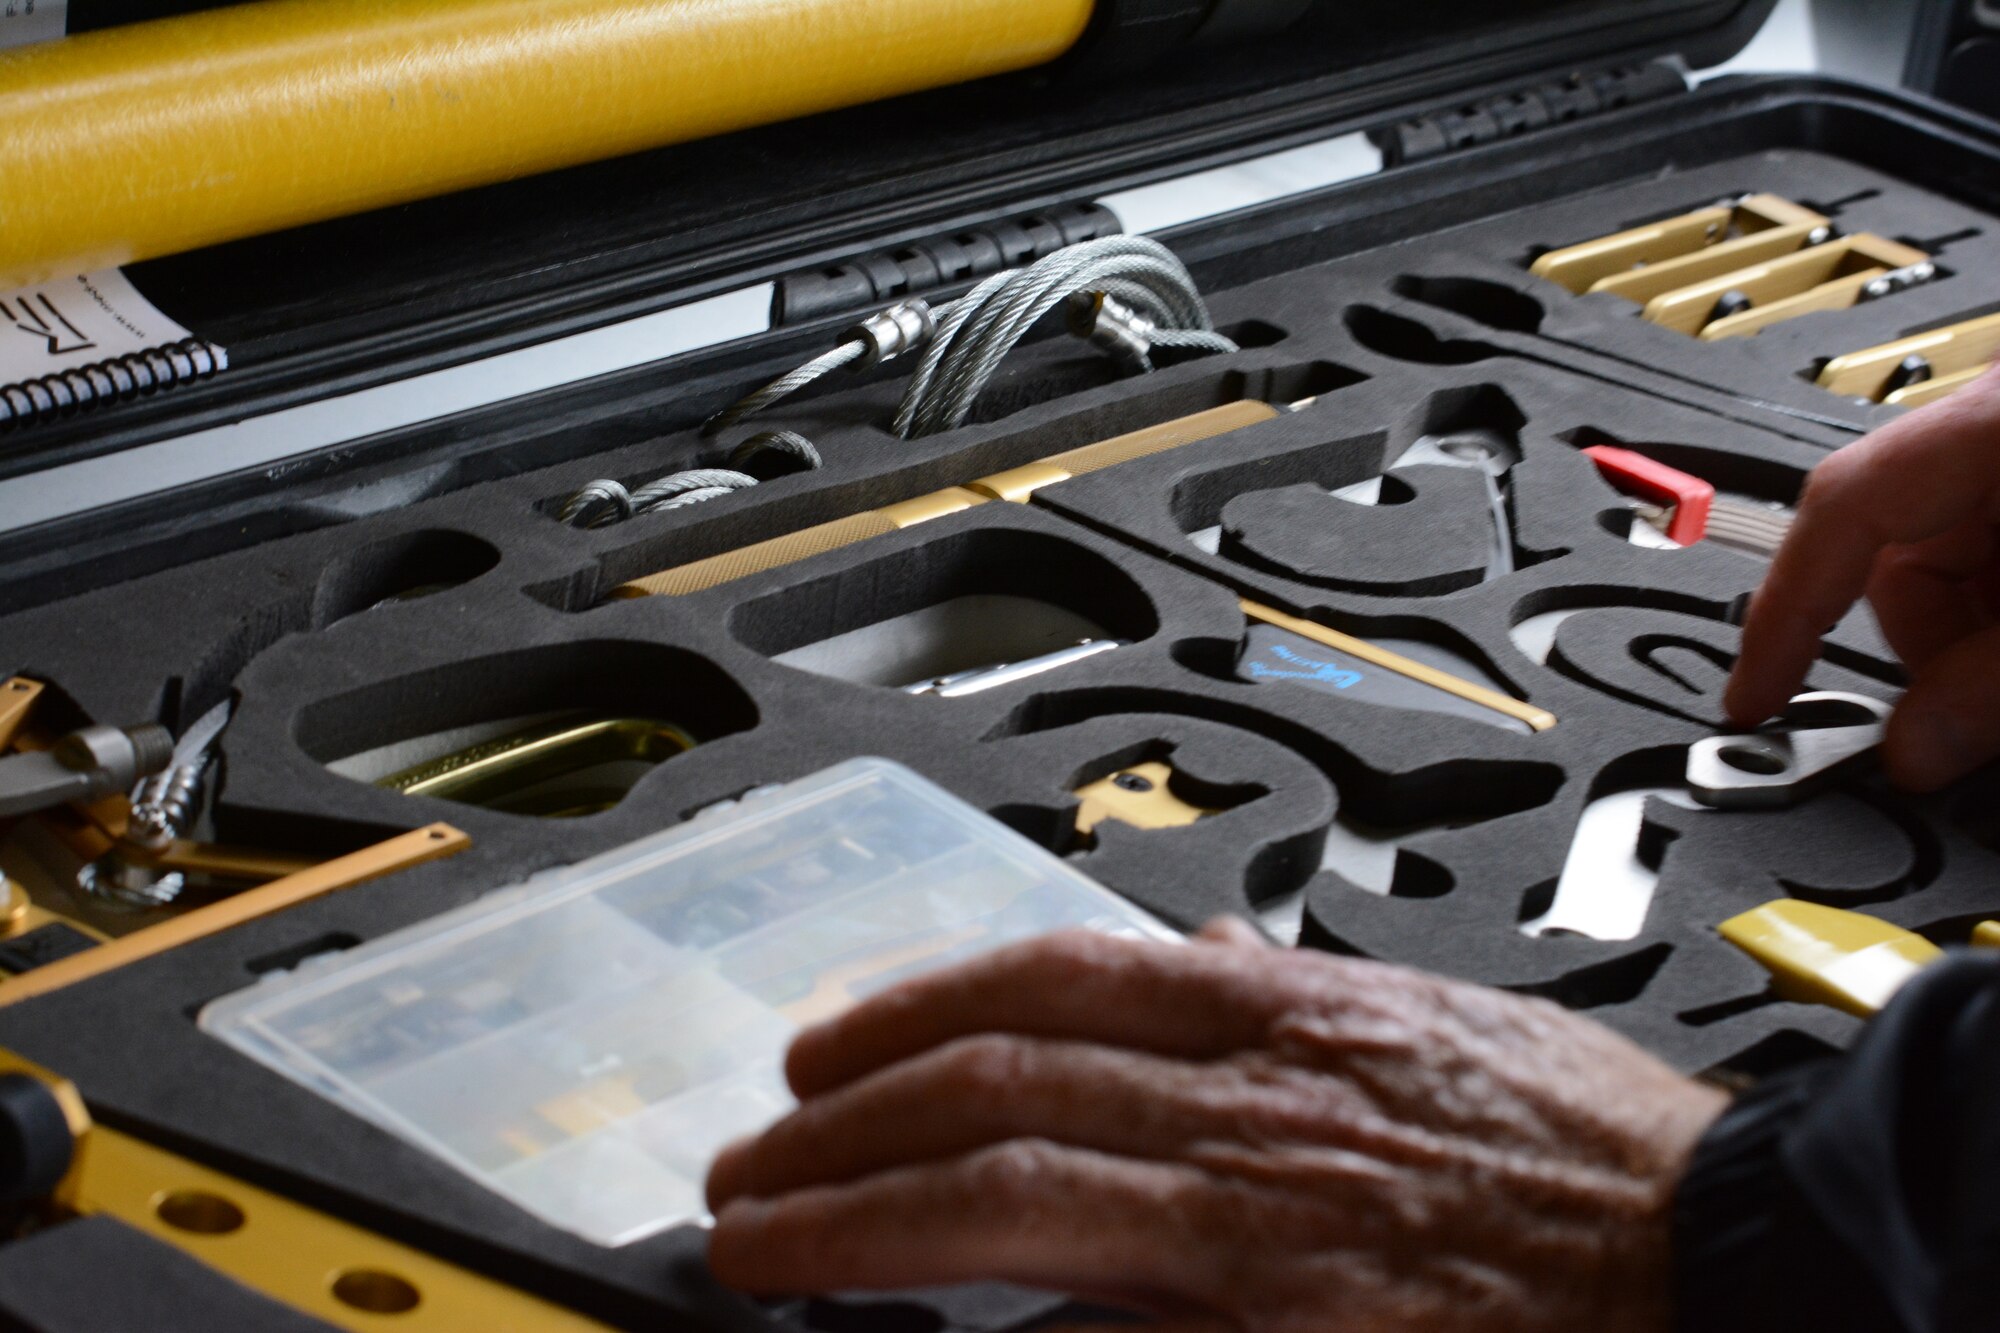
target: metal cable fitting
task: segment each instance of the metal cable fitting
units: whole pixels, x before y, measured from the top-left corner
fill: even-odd
[[[1053,308],[1082,294],[1092,309],[1087,335],[1139,374],[1151,370],[1150,349],[1169,346],[1201,352],[1226,353],[1239,350],[1231,340],[1216,332],[1192,276],[1170,250],[1145,237],[1115,235],[1067,246],[1028,266],[993,274],[960,298],[935,309],[914,298],[874,314],[844,333],[838,346],[750,394],[709,420],[703,432],[712,434],[767,409],[832,372],[844,368],[865,369],[921,349],[923,356],[912,374],[892,427],[901,438],[913,438],[961,426],[1001,361]]]
[[[1150,354],[1157,325],[1107,292],[1078,292],[1069,299],[1068,313],[1070,332],[1107,352],[1127,367],[1138,370],[1151,369]]]
[[[860,359],[852,364],[855,370],[865,370],[896,359],[928,344],[938,331],[937,313],[921,298],[913,298],[868,316],[841,336],[839,342],[844,345],[858,341],[864,347]]]

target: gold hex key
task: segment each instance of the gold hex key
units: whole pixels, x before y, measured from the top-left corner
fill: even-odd
[[[2000,313],[1933,330],[1832,359],[1818,376],[1817,384],[1835,393],[1896,406],[1917,407],[1949,396],[1984,374],[2000,354]]]

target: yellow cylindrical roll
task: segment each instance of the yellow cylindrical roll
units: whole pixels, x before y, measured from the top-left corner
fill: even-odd
[[[1088,24],[1093,0],[266,0],[0,52],[0,287],[116,264],[633,151],[1036,65],[1069,50]]]

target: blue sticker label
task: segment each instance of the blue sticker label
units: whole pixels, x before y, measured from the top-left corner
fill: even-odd
[[[1362,684],[1364,679],[1360,673],[1341,665],[1338,660],[1318,660],[1280,643],[1268,644],[1268,654],[1286,665],[1280,666],[1254,658],[1245,661],[1242,668],[1245,675],[1255,680],[1292,680],[1343,690]]]

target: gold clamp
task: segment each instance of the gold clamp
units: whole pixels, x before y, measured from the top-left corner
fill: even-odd
[[[1645,320],[1708,341],[1753,336],[1776,324],[1811,312],[1846,309],[1937,277],[1931,256],[1916,248],[1872,234],[1837,237],[1827,217],[1772,194],[1759,194],[1543,254],[1530,271],[1577,294],[1611,294],[1641,305]]]

